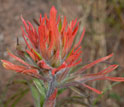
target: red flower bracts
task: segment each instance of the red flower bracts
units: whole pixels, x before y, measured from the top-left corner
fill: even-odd
[[[76,85],[74,84],[69,85],[69,82],[73,82],[79,84],[92,90],[99,94],[101,94],[101,92],[85,84],[86,82],[90,81],[99,80],[103,80],[120,81],[124,81],[124,78],[120,77],[110,77],[105,75],[111,72],[119,66],[117,65],[111,65],[105,69],[95,74],[85,74],[84,76],[84,73],[87,69],[92,67],[98,63],[102,62],[112,57],[113,53],[103,58],[101,58],[91,63],[84,66],[82,66],[82,68],[75,72],[71,72],[71,68],[81,63],[82,61],[81,56],[82,52],[81,47],[81,42],[84,36],[85,29],[83,29],[83,31],[80,37],[80,40],[76,40],[76,35],[78,31],[79,26],[79,22],[77,22],[77,19],[72,21],[68,24],[65,16],[63,20],[62,20],[59,15],[57,19],[57,11],[54,6],[53,6],[50,11],[49,19],[45,13],[44,17],[43,18],[40,14],[39,24],[38,28],[33,27],[33,25],[28,21],[26,21],[21,17],[23,23],[25,28],[25,30],[21,27],[24,40],[27,46],[27,49],[21,53],[22,52],[17,52],[22,54],[20,58],[20,54],[18,54],[18,57],[9,52],[8,55],[13,58],[17,61],[21,63],[21,65],[17,65],[5,60],[2,60],[3,65],[6,69],[11,70],[22,73],[31,75],[37,77],[41,76],[42,74],[42,78],[45,74],[46,81],[51,76],[56,76],[56,80],[60,82],[60,83],[59,86],[55,86],[57,87],[61,87],[60,85],[64,85],[62,86],[64,87],[68,86],[72,86]],[[82,77],[81,78],[77,80],[76,77],[80,75]],[[53,94],[49,99],[53,98]],[[64,78],[69,78],[67,79]],[[55,93],[56,95],[56,90]]]
[[[76,36],[77,30],[78,32],[79,23],[77,23],[77,20],[72,21],[70,24],[71,25],[67,25],[66,17],[64,18],[63,25],[59,16],[57,20],[56,17],[57,12],[55,8],[56,7],[52,7],[50,11],[50,15],[49,20],[46,15],[45,13],[45,17],[42,18],[42,14],[40,17],[40,26],[38,26],[38,29],[34,28],[30,22],[28,20],[27,22],[21,17],[22,20],[25,27],[26,33],[22,27],[23,37],[24,38],[26,45],[27,43],[28,50],[25,51],[25,53],[29,55],[32,60],[40,67],[44,69],[48,69],[52,70],[52,73],[53,75],[60,70],[65,68],[72,67],[80,63],[81,63],[81,59],[79,59],[81,53],[82,53],[80,44],[84,34],[85,30],[84,30],[82,34],[79,42],[72,47],[74,40]],[[13,66],[9,67],[10,63],[11,62],[9,62],[2,60],[4,67],[11,70],[19,71],[23,73],[24,73],[24,69],[20,68],[23,67],[29,71],[34,70],[35,67],[34,67],[23,60],[14,55],[10,53],[8,54],[27,67],[15,65],[13,63]],[[37,74],[38,72],[31,71],[33,72],[31,73],[35,73]],[[15,69],[15,67],[17,67],[20,69]],[[26,40],[28,39],[29,41]]]

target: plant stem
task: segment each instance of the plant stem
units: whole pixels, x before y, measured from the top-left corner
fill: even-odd
[[[55,107],[56,99],[57,92],[56,83],[56,77],[54,76],[52,76],[51,80],[49,82],[49,86],[46,97],[45,102],[43,106],[44,107]]]

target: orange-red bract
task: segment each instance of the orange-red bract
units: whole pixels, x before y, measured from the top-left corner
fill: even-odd
[[[82,52],[80,44],[84,36],[85,30],[84,28],[80,37],[80,40],[76,43],[73,41],[76,39],[76,35],[78,31],[79,25],[79,21],[78,23],[76,19],[72,21],[68,25],[66,17],[62,20],[59,15],[57,19],[57,11],[54,6],[53,6],[50,11],[50,12],[49,19],[45,13],[44,17],[43,18],[40,14],[39,24],[38,28],[33,27],[33,26],[29,21],[25,21],[21,15],[21,18],[25,28],[25,31],[21,26],[22,31],[22,35],[26,44],[28,49],[27,48],[24,52],[24,58],[26,59],[22,59],[17,56],[16,56],[9,52],[8,55],[13,58],[17,61],[21,63],[23,65],[17,65],[5,60],[2,60],[3,64],[3,65],[6,69],[13,70],[16,72],[20,72],[25,74],[36,75],[40,75],[46,71],[50,71],[52,75],[55,75],[61,71],[64,70],[68,72],[67,69],[75,66],[81,63],[83,61],[82,60],[81,56]],[[98,73],[94,74],[88,74],[83,76],[78,82],[87,81],[102,80],[107,79],[105,80],[118,81],[124,81],[124,78],[120,77],[109,77],[105,75],[111,72],[119,66],[114,64],[115,65],[110,65],[109,67]],[[91,63],[84,66],[79,70],[76,72],[74,72],[75,78],[78,74],[79,75],[85,71],[86,69],[90,68],[98,63],[102,62],[110,58],[114,54],[111,54],[107,56],[99,59]],[[81,84],[99,94],[101,94],[101,92],[83,83]]]

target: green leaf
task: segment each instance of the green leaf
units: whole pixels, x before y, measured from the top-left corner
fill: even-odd
[[[45,98],[46,94],[46,91],[43,81],[38,79],[34,79],[33,81],[38,90],[41,95]]]
[[[38,54],[37,55],[41,60],[42,58],[42,56],[37,52],[33,49],[33,51],[36,53],[34,54]]]
[[[33,87],[32,88],[32,96],[34,97],[36,104],[35,102],[36,106],[37,107],[42,107],[44,103],[46,95],[46,89],[42,80],[41,80],[34,78],[33,81],[36,87],[37,88]]]
[[[62,24],[61,19],[58,26],[59,33],[60,32],[62,28]]]
[[[66,89],[67,88],[63,88],[58,90],[58,94],[56,95],[59,95],[63,93]]]
[[[29,87],[31,88],[32,95],[34,99],[35,103],[35,105],[36,107],[40,107],[40,95],[37,89],[33,86]]]

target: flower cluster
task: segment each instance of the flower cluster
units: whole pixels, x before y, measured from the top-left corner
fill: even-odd
[[[30,75],[40,79],[48,81],[50,80],[50,76],[55,76],[56,81],[60,83],[55,86],[55,87],[59,88],[71,86],[80,85],[88,88],[94,91],[99,94],[102,92],[89,86],[85,84],[85,83],[89,81],[102,80],[121,81],[124,81],[124,78],[120,77],[110,77],[105,74],[107,74],[111,72],[119,66],[115,64],[110,66],[99,72],[94,74],[85,74],[84,76],[84,73],[87,69],[92,67],[98,63],[102,62],[112,57],[113,53],[105,57],[98,59],[95,61],[86,65],[81,67],[80,69],[75,72],[71,72],[71,68],[79,64],[82,62],[81,55],[82,54],[81,43],[82,40],[84,35],[85,29],[83,29],[83,31],[80,37],[80,40],[76,40],[76,35],[78,31],[79,26],[79,22],[77,22],[77,19],[73,20],[68,24],[65,16],[63,20],[62,20],[59,15],[57,19],[57,11],[54,6],[53,6],[50,11],[49,19],[45,13],[44,17],[43,18],[41,14],[40,16],[38,29],[34,28],[32,24],[28,21],[26,21],[21,17],[23,23],[25,28],[25,30],[22,28],[23,37],[25,42],[27,46],[27,49],[23,50],[17,50],[18,56],[16,56],[10,52],[8,52],[8,55],[12,57],[16,60],[21,63],[21,65],[17,65],[5,60],[2,60],[3,65],[6,69],[11,70],[15,70],[13,71],[18,72]],[[77,75],[82,77],[80,79],[76,79]]]

